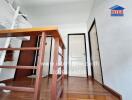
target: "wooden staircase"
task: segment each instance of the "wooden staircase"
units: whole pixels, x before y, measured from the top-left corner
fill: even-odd
[[[0,37],[6,37],[11,36],[9,37],[16,36],[27,36],[36,35],[41,36],[40,42],[40,46],[36,48],[37,47],[33,47],[15,48],[0,48],[0,51],[4,51],[8,50],[13,51],[15,50],[26,51],[38,50],[39,52],[38,61],[37,66],[0,66],[0,68],[4,68],[25,69],[36,69],[36,72],[37,76],[35,82],[35,84],[33,88],[29,87],[24,87],[6,86],[0,86],[0,89],[10,90],[15,91],[28,92],[32,92],[34,95],[32,100],[40,100],[40,93],[41,85],[42,75],[44,59],[45,47],[46,37],[50,35],[51,36],[53,37],[55,41],[54,52],[53,72],[52,78],[51,95],[51,100],[59,100],[60,97],[63,91],[64,77],[64,51],[65,47],[61,37],[57,30],[57,27],[48,27],[46,28],[36,28],[24,29],[6,30],[1,30],[0,33]],[[62,65],[58,66],[58,54],[59,54],[62,60]],[[58,68],[61,68],[61,76],[60,74],[58,78]],[[62,53],[59,53],[59,46],[62,50]]]

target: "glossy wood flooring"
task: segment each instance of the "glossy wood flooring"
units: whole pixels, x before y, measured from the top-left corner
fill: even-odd
[[[86,78],[69,77],[67,81],[67,79],[65,79],[64,90],[64,92],[62,96],[61,100],[120,100],[114,96],[102,87],[101,85],[94,81],[90,80],[89,80]],[[32,100],[33,94],[31,93],[17,92],[13,92],[13,91],[10,93],[3,93],[1,90],[0,93],[0,100]],[[49,78],[43,78],[42,86],[41,91],[41,100],[50,100],[50,92],[51,78],[47,79]],[[22,78],[24,79],[20,79],[16,81],[12,81],[7,83],[8,85],[11,84],[9,85],[22,86],[29,86],[33,87],[34,81],[34,80],[27,78]]]

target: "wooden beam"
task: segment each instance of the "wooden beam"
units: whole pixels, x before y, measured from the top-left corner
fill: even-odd
[[[0,37],[15,37],[28,36],[37,35],[41,35],[42,32],[45,32],[46,36],[51,36],[55,38],[56,37],[58,37],[60,42],[60,46],[64,48],[65,48],[64,43],[60,34],[59,35],[58,27],[54,26],[50,27],[41,27],[27,28],[15,29],[11,29],[7,30],[9,29],[4,30],[0,30]]]
[[[48,32],[58,30],[58,27],[54,26],[50,26],[52,27],[38,27],[28,28],[24,28],[10,29],[5,29],[7,30],[3,29],[5,30],[0,30],[0,35],[5,34],[9,34],[7,33],[14,34],[19,34],[20,35],[22,33],[26,33],[27,34],[32,33],[32,34],[40,32],[40,34],[43,32]]]

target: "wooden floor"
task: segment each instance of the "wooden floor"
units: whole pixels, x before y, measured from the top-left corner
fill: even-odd
[[[96,82],[91,80],[89,80],[86,78],[69,77],[67,81],[67,79],[65,79],[64,90],[64,92],[62,96],[61,100],[120,100],[114,96],[106,90],[100,85]],[[0,100],[32,100],[32,98],[33,94],[31,93],[17,92],[13,92],[13,91],[10,93],[3,93],[1,90],[0,92]],[[49,78],[43,78],[42,86],[41,91],[41,100],[50,100],[50,92],[51,78],[47,79]],[[20,79],[16,81],[12,81],[7,83],[8,84],[18,86],[30,86],[32,87],[34,83],[34,80],[32,79],[26,78],[22,78],[24,79]]]

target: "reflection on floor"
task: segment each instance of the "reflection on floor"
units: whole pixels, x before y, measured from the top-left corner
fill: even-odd
[[[61,99],[62,100],[120,100],[114,96],[106,90],[100,85],[96,82],[91,80],[89,80],[86,78],[69,77],[68,80],[66,79],[65,78],[64,93]],[[33,94],[31,93],[17,92],[13,92],[13,91],[10,93],[3,93],[1,90],[0,92],[0,100],[32,100],[32,98]],[[41,100],[50,100],[50,88],[51,78],[47,79],[49,78],[44,78],[42,83],[41,94]],[[12,81],[7,83],[8,84],[18,86],[29,86],[33,87],[34,81],[33,79],[25,78],[21,79],[20,79],[16,81]]]

